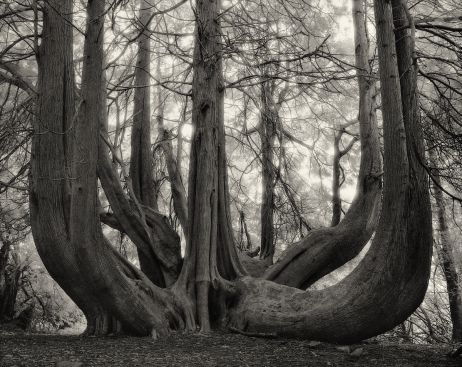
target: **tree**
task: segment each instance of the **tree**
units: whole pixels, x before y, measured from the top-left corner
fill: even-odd
[[[419,160],[423,159],[423,142],[416,110],[416,82],[411,51],[398,44],[396,51],[391,2],[375,0],[375,6],[384,129],[384,174],[382,212],[370,250],[357,268],[337,285],[321,291],[304,291],[266,280],[247,277],[238,257],[232,231],[227,178],[224,121],[224,94],[219,0],[198,0],[195,9],[196,23],[193,61],[192,106],[193,133],[189,171],[187,240],[184,260],[177,280],[170,288],[161,288],[119,254],[108,242],[101,229],[98,199],[98,175],[118,223],[140,248],[147,245],[159,259],[169,260],[161,254],[169,249],[153,245],[147,219],[152,210],[139,203],[136,194],[129,198],[124,195],[117,180],[112,180],[105,131],[104,55],[103,50],[105,1],[88,0],[82,76],[79,103],[74,103],[74,76],[72,70],[72,1],[47,1],[44,10],[44,28],[39,57],[39,94],[33,141],[30,201],[33,234],[41,256],[49,272],[85,313],[88,323],[87,334],[102,334],[121,330],[138,335],[164,335],[175,329],[200,329],[205,332],[216,327],[226,325],[240,332],[272,332],[282,335],[346,343],[361,340],[388,330],[405,320],[421,302],[427,286],[432,248],[431,219],[426,173]],[[368,79],[369,68],[363,64],[358,73],[362,103],[359,114],[363,169],[360,177],[356,202],[334,232],[324,230],[312,235],[310,241],[318,236],[328,248],[323,265],[332,270],[348,256],[335,254],[339,239],[366,243],[375,227],[380,191],[379,163],[374,122],[373,96]],[[299,287],[310,284],[327,271],[319,267],[307,276],[297,260],[310,255],[304,244],[294,257],[294,252],[281,263],[287,268],[294,262],[295,271],[290,271],[286,281]],[[367,48],[364,43],[358,43],[357,63],[367,63]],[[153,229],[164,228],[153,223]]]

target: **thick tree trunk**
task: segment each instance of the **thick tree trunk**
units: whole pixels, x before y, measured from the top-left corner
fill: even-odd
[[[341,266],[356,256],[363,248],[369,240],[376,227],[380,211],[381,181],[382,170],[380,148],[375,110],[375,89],[370,69],[368,52],[369,46],[366,35],[364,4],[363,0],[353,0],[353,11],[355,30],[355,50],[358,82],[359,88],[359,114],[361,153],[360,167],[357,184],[357,194],[342,221],[336,227],[324,228],[311,231],[304,239],[288,248],[281,256],[279,260],[264,273],[263,278],[285,285],[305,289],[325,275]]]
[[[89,0],[87,10],[88,14],[85,44],[80,107],[77,118],[73,119],[74,109],[72,94],[74,88],[72,66],[72,27],[64,15],[72,14],[72,1],[58,1],[48,2],[45,7],[43,38],[39,58],[39,86],[40,92],[31,163],[31,188],[30,199],[32,228],[35,242],[42,260],[52,276],[85,313],[87,320],[87,334],[97,334],[120,330],[120,323],[125,331],[143,335],[156,334],[166,334],[172,326],[182,327],[182,317],[171,293],[158,288],[114,250],[103,237],[98,219],[96,166],[97,166],[99,133],[103,118],[105,97],[102,88],[103,40],[104,0]],[[75,137],[73,157],[67,157],[66,139]],[[72,162],[72,173],[66,171],[66,162]],[[72,125],[75,133],[71,135],[65,134]],[[67,184],[67,177],[72,177],[72,185]]]
[[[184,265],[176,287],[186,291],[194,306],[192,312],[201,330],[205,332],[209,331],[215,322],[222,319],[225,305],[224,291],[226,287],[225,279],[233,279],[242,274],[243,270],[238,259],[234,242],[230,219],[228,196],[223,109],[223,93],[221,57],[221,35],[218,0],[198,0],[196,4],[196,17],[195,44],[193,68],[193,100],[192,119],[194,131],[190,157],[188,206],[189,210],[188,238]]]
[[[448,295],[450,313],[452,324],[452,340],[455,342],[462,342],[462,294],[460,278],[456,266],[456,259],[454,258],[453,245],[446,218],[446,207],[441,186],[441,182],[438,170],[435,168],[433,178],[435,182],[433,189],[437,216],[439,237],[439,243],[436,244],[438,255],[446,282],[446,286]],[[434,153],[430,151],[430,158],[432,166],[436,167],[435,157],[433,157]]]
[[[376,335],[392,328],[404,321],[420,304],[426,292],[430,269],[432,244],[431,213],[426,173],[416,154],[423,152],[423,143],[419,125],[406,123],[403,118],[400,81],[397,65],[391,1],[375,0],[375,8],[384,128],[384,174],[383,207],[375,237],[366,256],[352,273],[336,285],[320,291],[302,291],[257,279],[243,278],[237,286],[240,296],[230,316],[231,325],[253,332],[263,332],[274,331],[278,334],[345,343],[351,343]],[[405,87],[415,91],[415,84]],[[402,83],[409,83],[401,78]]]
[[[275,252],[274,217],[275,195],[276,173],[274,162],[274,148],[276,137],[278,118],[277,112],[274,105],[272,87],[270,81],[263,81],[261,85],[261,114],[259,128],[259,132],[261,144],[262,184],[262,199],[260,220],[261,224],[261,232],[260,259],[268,265],[272,265]]]
[[[157,207],[153,173],[153,164],[151,148],[151,127],[150,78],[151,49],[150,36],[148,28],[148,24],[152,11],[153,6],[149,0],[139,0],[139,19],[140,35],[138,39],[138,50],[135,74],[135,83],[133,122],[131,137],[131,150],[130,177],[134,193],[136,197],[142,204],[152,208]],[[141,269],[153,283],[162,286],[166,286],[166,280],[162,270],[161,265],[154,253],[138,250],[138,255]]]
[[[87,333],[96,334],[104,331],[91,325],[91,320],[99,318],[106,314],[89,291],[89,285],[83,280],[74,250],[70,244],[69,232],[70,192],[71,181],[70,164],[72,160],[72,146],[74,114],[74,82],[72,40],[72,1],[53,1],[44,4],[42,41],[38,57],[39,75],[38,86],[39,94],[37,106],[37,117],[34,123],[34,135],[32,141],[30,187],[30,211],[31,225],[35,244],[45,266],[50,274],[85,314],[87,321]]]

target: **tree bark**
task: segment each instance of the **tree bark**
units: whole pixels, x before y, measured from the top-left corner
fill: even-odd
[[[81,102],[77,117],[73,118],[73,101],[70,97],[74,88],[72,81],[72,25],[62,16],[72,14],[72,1],[48,2],[45,8],[44,31],[39,60],[39,88],[40,92],[31,163],[31,186],[30,199],[32,228],[35,242],[42,260],[52,276],[87,315],[87,334],[100,334],[120,330],[120,324],[124,331],[141,335],[166,334],[174,324],[181,328],[182,320],[180,308],[176,306],[172,293],[158,288],[111,247],[102,234],[98,217],[96,168],[98,159],[98,145],[104,112],[103,104],[105,100],[102,86],[104,0],[89,0],[87,10],[87,20],[81,93]],[[71,159],[67,158],[65,139],[75,138],[74,151]],[[72,163],[72,173],[66,172],[66,159]],[[74,126],[74,135],[64,134],[70,126]],[[72,185],[67,185],[68,176],[72,177]],[[70,187],[70,195],[66,191]]]
[[[104,191],[114,215],[107,213],[101,213],[100,218],[102,222],[126,234],[138,249],[138,253],[144,253],[146,258],[154,258],[162,272],[162,277],[165,281],[164,285],[169,286],[173,284],[180,273],[182,260],[181,253],[180,239],[177,233],[172,229],[165,216],[144,205],[138,205],[128,198],[123,189],[118,176],[111,165],[107,150],[104,145],[103,139],[100,139],[100,143],[98,161],[98,176],[100,180]],[[102,134],[106,135],[105,129]]]
[[[262,195],[261,214],[260,218],[261,224],[261,234],[260,259],[268,265],[272,265],[275,251],[274,219],[276,173],[274,163],[274,149],[276,137],[278,120],[278,113],[274,106],[272,86],[270,81],[263,80],[261,86],[261,114],[259,128],[259,132],[261,144],[261,152],[262,156],[261,160],[262,168]],[[267,78],[264,75],[263,79]]]
[[[85,312],[91,332],[120,325],[125,331],[141,335],[165,335],[173,328],[179,329],[199,327],[205,332],[222,320],[227,311],[230,325],[246,332],[275,332],[282,335],[346,343],[354,342],[388,330],[405,320],[422,301],[427,287],[432,249],[431,215],[425,171],[419,161],[423,156],[422,134],[417,119],[403,118],[403,109],[413,110],[412,99],[401,98],[402,91],[410,91],[415,98],[415,78],[399,77],[396,55],[391,2],[375,0],[384,123],[384,175],[383,208],[375,238],[365,258],[351,274],[335,286],[319,291],[303,291],[265,280],[245,277],[237,255],[231,227],[227,181],[223,108],[220,17],[218,0],[197,0],[195,35],[193,94],[193,119],[194,129],[189,172],[189,220],[185,261],[179,278],[171,290],[160,289],[112,248],[102,234],[97,203],[97,169],[101,147],[100,130],[105,116],[103,82],[104,0],[88,0],[80,108],[76,120],[71,119],[73,104],[65,98],[73,74],[62,70],[63,65],[72,65],[72,28],[56,14],[52,20],[62,27],[57,37],[43,37],[40,63],[39,108],[32,154],[31,217],[34,235],[41,256],[50,272]],[[374,227],[380,181],[377,174],[376,145],[370,144],[375,132],[370,105],[360,110],[362,154],[358,196],[347,217],[335,228],[344,228],[337,233],[325,232],[323,238],[330,244],[340,237],[353,242]],[[74,126],[71,180],[67,180],[65,133],[67,126]],[[52,2],[65,14],[71,14],[72,1]],[[398,63],[409,64],[409,55],[402,52],[398,54]],[[44,36],[50,35],[50,22],[44,25]],[[354,221],[366,209],[371,216]],[[65,30],[66,39],[59,39]],[[355,230],[348,233],[348,225]]]
[[[341,266],[356,256],[363,248],[369,240],[376,227],[380,212],[381,180],[382,170],[380,148],[375,110],[375,90],[370,68],[368,51],[369,45],[366,34],[365,19],[365,6],[363,0],[353,0],[353,16],[355,28],[355,51],[358,83],[359,89],[359,115],[361,154],[360,167],[357,184],[356,196],[342,221],[335,227],[313,230],[301,241],[291,246],[281,255],[280,259],[263,274],[264,279],[271,280],[284,285],[305,289],[327,274]]]
[[[227,180],[223,109],[224,102],[221,57],[221,32],[219,16],[219,0],[198,0],[196,4],[196,21],[192,96],[193,94],[192,121],[194,128],[190,157],[188,201],[188,238],[183,268],[176,286],[187,293],[193,304],[193,313],[201,330],[205,332],[209,331],[215,322],[222,319],[225,305],[224,292],[226,280],[234,279],[244,272],[239,261],[234,242],[230,219]]]
[[[53,0],[44,4],[42,40],[38,57],[39,74],[38,79],[38,89],[37,116],[34,122],[34,134],[32,140],[30,186],[30,214],[32,231],[38,252],[48,272],[84,313],[87,319],[87,334],[98,334],[105,331],[91,325],[91,320],[99,318],[106,313],[89,291],[89,285],[83,280],[75,252],[70,244],[69,230],[71,174],[69,169],[72,161],[74,109],[74,82],[72,40],[72,0],[58,1]]]
[[[133,122],[131,137],[131,160],[129,173],[134,193],[136,197],[142,204],[152,208],[157,207],[153,173],[153,164],[151,148],[151,126],[150,77],[151,50],[150,37],[148,26],[152,11],[153,6],[149,0],[139,0],[139,20],[140,34],[138,40],[138,50],[135,74],[135,83]],[[154,253],[138,250],[138,256],[141,269],[153,283],[163,287],[167,284],[159,262]]]

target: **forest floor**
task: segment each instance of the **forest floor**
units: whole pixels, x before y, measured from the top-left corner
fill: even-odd
[[[184,367],[193,366],[259,366],[323,366],[327,367],[374,366],[426,367],[443,366],[462,366],[462,357],[451,358],[446,355],[452,349],[448,346],[413,345],[407,344],[360,344],[350,348],[320,343],[281,339],[264,339],[231,334],[214,334],[209,336],[197,334],[181,334],[158,340],[146,338],[120,337],[106,337],[102,338],[71,336],[0,332],[0,366],[54,366],[63,367],[108,366],[118,367],[135,366],[179,366]]]

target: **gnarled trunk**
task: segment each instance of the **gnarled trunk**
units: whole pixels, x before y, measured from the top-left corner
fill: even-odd
[[[172,325],[182,325],[182,319],[171,294],[156,287],[140,272],[115,251],[107,242],[101,232],[97,202],[97,170],[99,133],[103,117],[104,94],[102,90],[103,38],[104,0],[90,0],[88,4],[88,12],[81,93],[81,101],[78,116],[74,120],[72,54],[72,27],[63,15],[72,14],[72,1],[67,1],[47,3],[45,9],[44,32],[39,61],[39,91],[38,116],[36,121],[31,163],[31,186],[30,199],[32,228],[35,242],[42,260],[52,276],[83,311],[87,319],[87,334],[105,333],[120,330],[120,324],[125,331],[143,335],[153,333],[166,334]],[[69,152],[67,139],[75,139],[72,157],[68,157]],[[66,171],[66,162],[72,162],[72,173]],[[72,134],[67,134],[71,126],[74,130]]]
[[[72,43],[72,0],[58,1],[53,0],[44,4],[42,42],[40,46],[38,61],[39,70],[38,83],[39,95],[37,105],[37,116],[34,122],[34,133],[32,141],[30,187],[30,214],[32,231],[38,252],[48,272],[85,314],[87,320],[97,319],[106,313],[101,307],[89,291],[89,286],[83,279],[75,252],[70,243],[69,223],[70,209],[70,188],[72,183],[69,164],[73,161],[72,150],[74,111],[74,81]],[[88,322],[87,333],[96,334],[101,331]]]
[[[416,118],[403,117],[403,109],[413,109],[412,99],[401,98],[401,94],[408,90],[415,97],[415,78],[399,77],[394,45],[391,3],[387,1],[375,1],[384,123],[385,164],[383,208],[375,238],[365,258],[351,274],[335,286],[319,291],[303,291],[265,280],[241,277],[244,273],[236,253],[231,227],[227,181],[223,105],[219,0],[197,0],[193,89],[193,119],[194,129],[189,174],[189,218],[186,254],[181,274],[171,290],[160,289],[112,248],[101,231],[97,201],[97,168],[102,178],[107,167],[99,164],[102,152],[100,134],[105,108],[103,82],[104,0],[89,0],[85,44],[80,107],[77,118],[73,121],[73,103],[67,99],[73,75],[65,68],[72,65],[71,28],[59,15],[49,11],[61,32],[58,37],[44,37],[42,42],[39,109],[32,155],[31,208],[34,235],[40,254],[51,274],[85,312],[90,332],[114,328],[141,335],[166,334],[173,328],[178,329],[199,327],[206,332],[228,314],[230,324],[245,331],[268,332],[327,341],[352,342],[376,335],[397,325],[410,315],[421,302],[427,286],[431,255],[431,217],[426,176],[419,161],[423,156],[421,130]],[[376,138],[371,90],[361,89],[361,99],[368,101],[360,110],[362,156],[358,195],[348,214],[333,232],[326,231],[322,236],[331,250],[338,250],[338,238],[348,241],[366,241],[367,234],[373,230],[379,205],[376,201],[380,191],[378,149],[372,142]],[[128,214],[128,202],[122,194],[120,212],[127,216],[117,222],[120,226],[129,225],[133,219],[146,232],[145,223],[139,223],[135,217],[150,212],[144,205],[134,217]],[[65,14],[71,14],[72,2],[51,3]],[[108,197],[120,195],[120,184],[106,187]],[[399,63],[409,63],[409,55],[398,51]],[[343,259],[342,254],[324,263],[331,267]],[[50,20],[45,17],[44,36],[49,35]],[[301,283],[311,282],[318,274],[303,277]],[[66,140],[70,135],[75,142],[70,150]],[[72,181],[67,179],[66,169],[70,164]],[[72,135],[64,134],[71,125],[75,127]],[[141,242],[146,234],[140,229]],[[65,30],[65,40],[58,38]],[[299,272],[302,262],[296,262]],[[360,75],[360,82],[368,79]]]
[[[198,0],[196,4],[196,19],[193,85],[193,100],[192,119],[194,130],[190,156],[188,202],[189,214],[187,244],[184,265],[177,286],[185,291],[193,302],[196,320],[202,331],[209,331],[214,323],[223,317],[226,285],[225,280],[233,279],[242,274],[243,270],[238,260],[231,227],[228,198],[224,128],[223,117],[223,97],[221,49],[221,35],[218,0]]]

